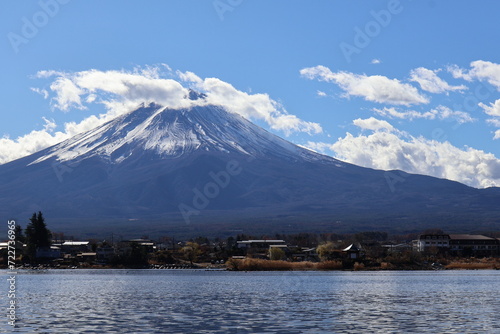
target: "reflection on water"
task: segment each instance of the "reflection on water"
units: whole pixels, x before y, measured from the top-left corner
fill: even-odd
[[[423,333],[500,332],[500,321],[497,315],[500,310],[500,271],[382,272],[254,272],[250,273],[184,270],[50,270],[44,272],[20,271],[17,277],[18,328],[13,332],[24,333],[283,333],[313,333],[408,332]],[[2,307],[7,308],[7,281],[2,278],[0,301]],[[5,317],[0,326],[0,331],[8,333],[12,331]]]

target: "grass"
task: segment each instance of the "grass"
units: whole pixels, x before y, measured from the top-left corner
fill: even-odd
[[[450,263],[445,266],[446,269],[460,269],[467,270],[490,269],[500,269],[500,259],[484,259],[473,262],[457,261],[455,261]]]
[[[315,269],[320,270],[341,270],[343,269],[343,265],[341,261],[323,261],[325,262],[316,263]]]
[[[226,264],[227,268],[231,270],[248,271],[275,271],[308,270],[336,270],[343,269],[341,261],[329,261],[317,263],[311,262],[290,262],[278,260],[268,260],[249,258],[244,259],[230,259]]]
[[[249,258],[243,259],[230,259],[226,262],[226,266],[229,270],[244,271],[284,271],[317,270],[343,270],[345,269],[358,271],[359,270],[392,270],[407,269],[389,262],[381,262],[379,267],[375,268],[370,266],[366,267],[364,263],[356,262],[345,268],[345,264],[341,260],[333,261],[325,261],[317,263],[313,262],[290,262],[279,260],[270,260]],[[455,270],[500,269],[500,259],[492,258],[488,259],[478,259],[458,260],[450,262],[443,267],[446,269]],[[423,269],[419,267],[411,269]]]

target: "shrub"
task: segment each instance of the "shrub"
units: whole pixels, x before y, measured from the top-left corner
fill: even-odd
[[[365,265],[362,263],[355,262],[354,265],[354,269],[355,271],[364,269]]]
[[[493,263],[466,263],[454,262],[445,266],[446,269],[464,269],[468,270],[485,269],[496,269],[500,268],[497,264]]]
[[[341,261],[325,261],[316,264],[316,269],[321,270],[339,270],[343,269],[343,265]]]
[[[231,270],[248,271],[276,271],[299,270],[311,270],[315,269],[315,263],[309,262],[290,262],[278,260],[268,260],[249,258],[243,259],[229,259],[226,263],[227,268]]]

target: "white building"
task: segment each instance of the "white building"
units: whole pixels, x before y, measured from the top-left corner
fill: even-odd
[[[426,234],[424,235],[420,235],[418,240],[416,242],[416,250],[420,252],[425,252],[432,248],[440,250],[441,249],[449,249],[450,243],[450,236],[447,234],[438,234],[440,235],[432,234]]]

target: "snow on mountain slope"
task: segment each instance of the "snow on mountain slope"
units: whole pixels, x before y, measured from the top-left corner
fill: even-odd
[[[297,146],[274,135],[255,125],[241,116],[230,113],[217,106],[194,107],[190,109],[170,109],[154,104],[150,104],[115,119],[93,130],[78,135],[53,147],[46,150],[45,154],[29,164],[36,164],[51,158],[55,158],[62,162],[73,160],[80,161],[94,156],[98,156],[113,163],[120,163],[136,153],[140,154],[143,151],[151,151],[161,158],[175,158],[199,150],[210,152],[237,152],[251,157],[264,156],[277,156],[291,160],[305,159],[309,161],[322,161],[335,164],[340,167],[344,164],[332,158],[321,155]]]
[[[42,210],[59,230],[87,231],[89,222],[100,229],[110,221],[119,230],[126,221],[142,223],[129,226],[131,231],[143,231],[148,225],[163,231],[165,222],[184,226],[187,217],[209,229],[222,220],[232,224],[235,220],[244,228],[259,223],[266,228],[290,227],[293,221],[298,230],[332,231],[331,222],[345,221],[344,229],[351,231],[355,226],[362,227],[369,221],[373,228],[379,228],[374,219],[388,227],[401,227],[402,222],[409,221],[406,229],[412,231],[417,223],[429,227],[442,220],[465,226],[498,226],[500,191],[495,189],[481,191],[455,182],[394,171],[388,172],[355,166],[302,148],[274,135],[236,114],[230,113],[217,106],[197,106],[187,109],[170,109],[150,103],[101,126],[31,155],[0,166],[0,216],[29,217],[34,211]],[[238,167],[238,173],[227,173],[229,165]]]

